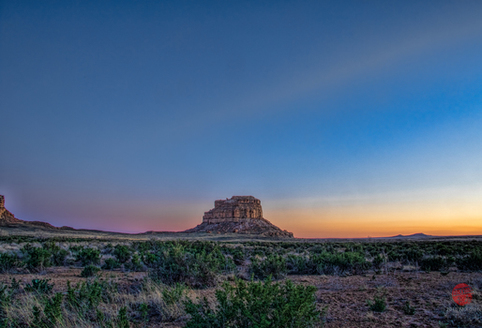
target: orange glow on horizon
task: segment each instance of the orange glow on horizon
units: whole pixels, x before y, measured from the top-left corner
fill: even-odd
[[[266,201],[263,205],[264,217],[278,227],[293,232],[296,238],[358,238],[394,236],[400,234],[407,235],[417,233],[442,236],[451,235],[482,235],[482,204],[477,203],[475,199],[469,200],[465,197],[463,201],[453,199],[449,202],[445,199],[441,200],[399,201],[377,201],[334,203],[328,203],[318,206],[314,202],[280,201],[272,202]],[[105,214],[92,208],[84,215],[96,218],[99,223],[112,222],[108,229],[100,225],[94,227],[100,229],[136,233],[148,231],[183,231],[194,227],[202,222],[202,213],[210,208],[203,203],[180,204],[176,203],[152,203],[147,201],[127,205],[119,209],[115,216],[106,219]]]
[[[270,211],[266,217],[270,221],[283,229],[294,232],[296,238],[352,238],[383,237],[401,234],[406,235],[417,233],[424,233],[430,235],[446,236],[451,235],[475,235],[482,234],[482,209],[474,209],[470,211],[450,210],[443,208],[427,206],[410,207],[390,205],[392,206],[358,206],[336,207],[313,209],[299,209]]]

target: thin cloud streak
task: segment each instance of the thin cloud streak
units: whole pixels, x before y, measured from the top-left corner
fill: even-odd
[[[482,22],[479,18],[454,25],[447,25],[432,27],[422,32],[412,27],[410,35],[388,42],[390,43],[371,41],[372,45],[368,53],[357,53],[357,48],[349,57],[345,57],[329,68],[323,61],[312,62],[311,68],[322,67],[318,69],[313,69],[301,72],[291,69],[297,73],[292,77],[282,76],[274,80],[272,84],[236,99],[232,99],[227,103],[215,105],[216,110],[200,110],[178,124],[167,129],[162,133],[171,134],[182,131],[182,138],[187,138],[198,133],[206,127],[224,122],[246,118],[248,120],[252,119],[252,115],[263,116],[285,110],[287,104],[305,97],[316,95],[319,102],[326,100],[344,89],[346,85],[358,79],[371,75],[387,74],[387,70],[395,70],[395,65],[405,59],[448,49],[462,42],[469,40],[476,40],[482,36]]]

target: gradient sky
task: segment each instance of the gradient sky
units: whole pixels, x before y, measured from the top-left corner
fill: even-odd
[[[201,222],[203,213],[213,207],[214,200],[239,195],[252,195],[262,200],[265,218],[300,237],[360,237],[418,233],[443,235],[482,234],[482,1],[218,1],[0,1],[0,194],[6,195],[6,207],[20,219],[47,221],[54,225],[128,232],[188,229]]]

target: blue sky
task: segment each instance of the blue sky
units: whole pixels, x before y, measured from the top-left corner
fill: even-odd
[[[0,194],[5,194],[8,208],[21,219],[49,221],[53,224],[133,232],[149,230],[184,230],[198,223],[215,199],[248,194],[262,199],[266,218],[301,237],[360,236],[421,232],[440,234],[481,234],[482,208],[476,201],[482,187],[481,143],[482,139],[482,2],[428,1],[379,2],[338,1],[268,2],[44,1],[0,1],[0,23]],[[398,224],[406,217],[418,218],[410,225]],[[349,227],[354,219],[361,227]]]

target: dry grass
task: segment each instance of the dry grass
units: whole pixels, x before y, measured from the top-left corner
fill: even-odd
[[[454,324],[459,325],[476,325],[479,327],[482,323],[482,305],[478,302],[473,302],[465,306],[456,306],[456,305],[448,307],[446,314],[446,318]]]
[[[103,313],[106,321],[115,321],[121,308],[126,307],[130,317],[135,318],[139,321],[143,320],[138,313],[141,304],[147,304],[149,311],[149,317],[154,319],[158,322],[170,322],[181,321],[186,319],[183,302],[187,297],[193,300],[201,295],[199,291],[194,291],[185,287],[181,297],[172,302],[165,298],[165,292],[176,288],[160,284],[154,283],[146,278],[138,290],[133,290],[130,292],[114,291],[109,293],[110,298],[108,302],[101,302],[96,309]],[[13,301],[8,304],[4,307],[4,316],[11,322],[15,322],[20,326],[24,326],[29,327],[33,325],[34,318],[33,311],[34,308],[44,309],[46,300],[50,296],[22,291],[13,296]],[[80,313],[76,310],[69,308],[64,300],[62,307],[62,318],[54,327],[62,327],[70,328],[79,327],[99,327],[99,324],[93,324],[89,317],[93,315],[92,313]],[[66,286],[63,286],[62,291],[65,295]]]
[[[16,302],[12,303],[4,308],[6,318],[10,321],[16,321],[20,323],[24,324],[30,327],[32,324],[33,317],[32,310],[35,306],[39,308],[43,307],[40,297],[31,294],[29,295],[25,294],[19,296],[16,300]]]

